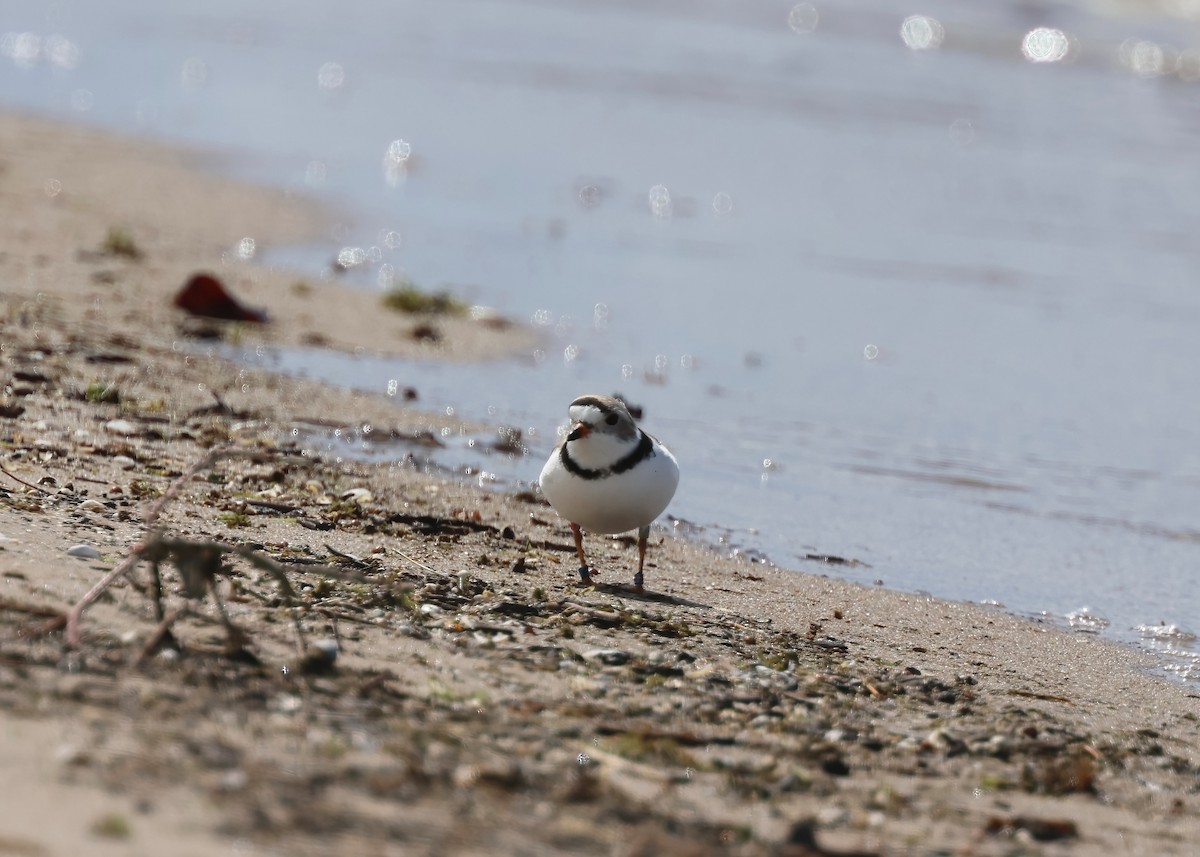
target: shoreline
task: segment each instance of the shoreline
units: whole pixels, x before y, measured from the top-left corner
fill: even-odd
[[[1200,695],[1143,671],[1146,657],[1116,642],[1069,634],[1006,613],[729,559],[669,534],[650,550],[646,599],[621,590],[634,551],[625,542],[596,540],[601,588],[575,587],[569,533],[537,497],[489,492],[429,474],[420,464],[423,443],[462,424],[402,407],[387,397],[258,372],[175,349],[181,323],[169,300],[191,271],[215,267],[243,236],[267,246],[317,233],[322,214],[303,199],[194,172],[189,155],[43,120],[5,116],[0,129],[0,264],[5,397],[0,562],[0,741],[12,810],[0,825],[0,843],[20,853],[125,853],[129,846],[215,854],[237,840],[250,852],[349,853],[392,845],[412,853],[832,854],[1187,853],[1200,836]],[[179,476],[216,446],[243,450],[184,483],[159,522],[174,537],[242,546],[288,568],[307,640],[337,639],[339,655],[332,670],[303,658],[272,575],[236,559],[217,584],[247,642],[233,653],[210,599],[172,626],[180,647],[140,658],[158,624],[145,592],[122,580],[84,616],[82,649],[70,653],[60,635],[18,636],[74,603],[146,535],[148,509]],[[244,301],[273,311],[271,329],[237,334],[288,345],[323,336],[325,346],[474,360],[525,348],[524,331],[447,325],[437,346],[413,338],[403,317],[380,314],[376,296],[329,284],[298,296],[291,274],[240,265],[223,269]],[[382,465],[305,455],[292,430],[331,415],[341,424],[392,430],[411,463]],[[128,229],[145,255],[139,262],[97,253],[111,226]],[[176,569],[164,567],[169,608],[183,605]],[[336,565],[358,581],[320,578],[312,563]],[[91,545],[99,558],[68,557],[75,544]]]

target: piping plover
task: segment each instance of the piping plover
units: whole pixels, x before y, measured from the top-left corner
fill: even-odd
[[[602,395],[583,395],[569,405],[570,429],[543,467],[539,480],[544,495],[560,516],[569,522],[580,564],[579,573],[583,584],[593,583],[583,547],[582,530],[602,534],[613,534],[638,529],[639,562],[633,588],[641,593],[649,526],[665,509],[676,491],[679,475],[677,462],[671,452],[637,425],[622,400]]]

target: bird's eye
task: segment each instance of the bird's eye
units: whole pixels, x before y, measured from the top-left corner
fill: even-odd
[[[611,426],[615,426],[618,422],[619,418],[617,414],[613,413],[614,414],[609,414],[606,418],[606,423]]]

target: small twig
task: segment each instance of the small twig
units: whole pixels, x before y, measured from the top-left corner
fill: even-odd
[[[72,648],[80,648],[81,640],[80,623],[84,611],[102,595],[117,578],[132,571],[141,558],[141,552],[144,546],[139,544],[115,567],[87,592],[79,602],[65,615],[66,643]],[[53,621],[47,625],[46,631],[56,630],[57,621]]]
[[[203,457],[178,476],[148,510],[145,520],[147,527],[153,527],[167,504],[177,495],[184,485],[188,482],[199,472],[210,467],[227,452],[222,448],[214,448]]]
[[[156,558],[151,563],[152,570],[151,591],[156,621],[162,622],[164,618],[164,610],[162,602],[162,586],[160,568],[160,563]]]
[[[314,612],[330,620],[334,623],[335,630],[339,621],[344,621],[369,625],[375,625],[376,619],[364,616],[357,616],[344,612],[339,612],[327,607],[321,606],[314,608]],[[335,639],[340,639],[340,634],[335,634]]]
[[[141,650],[136,663],[140,665],[150,657],[157,653],[171,635],[171,628],[177,619],[189,612],[188,605],[173,610],[162,619]]]
[[[109,480],[93,478],[85,475],[77,474],[72,477],[72,481],[80,481],[95,484],[108,485],[112,484]]]
[[[224,458],[247,458],[257,460],[270,459],[283,463],[302,463],[303,460],[292,457],[282,458],[261,450],[252,450],[227,447],[219,447],[211,450],[203,457],[178,476],[147,512],[146,523],[148,527],[154,526],[165,507],[194,476],[203,470],[211,468],[216,462]]]
[[[292,609],[292,620],[298,640],[302,650],[306,648],[306,638],[300,621],[297,595],[288,578],[286,568],[276,561],[248,547],[213,541],[200,542],[159,538],[155,546],[170,552],[214,550],[239,556],[251,564],[271,574],[278,582],[287,602]],[[366,582],[370,579],[359,573],[329,566],[311,566],[304,569],[308,573],[314,573],[341,581]],[[224,619],[228,620],[223,603],[213,587],[212,592]],[[227,628],[231,627],[232,622],[226,621]]]
[[[20,612],[45,618],[55,617],[61,615],[61,611],[55,608],[38,605],[24,603],[4,596],[0,596],[0,610]]]
[[[39,486],[30,483],[18,477],[6,468],[2,462],[0,462],[0,469],[6,476],[23,485],[42,494],[47,494],[51,493],[47,491]]]
[[[232,621],[224,602],[220,595],[215,581],[211,581],[210,586],[210,591],[217,608],[227,636],[229,653],[233,654],[244,651],[247,639],[246,634]],[[306,642],[297,616],[293,616],[296,631],[302,652],[306,649]]]
[[[300,511],[301,507],[292,504],[280,502],[259,500],[246,498],[244,502],[248,505],[258,508],[262,508],[281,513],[290,513]]]
[[[338,550],[326,543],[324,546],[329,553],[335,557],[346,561],[357,568],[370,568],[369,564],[361,558]]]
[[[237,555],[254,565],[274,575],[284,587],[287,594],[294,598],[295,594],[287,577],[288,568],[277,561],[248,547],[213,541],[164,540],[160,543],[171,549],[185,548],[210,548]],[[357,572],[328,565],[304,566],[303,572],[322,575],[336,580],[354,582],[369,582],[370,578]]]
[[[394,552],[403,559],[416,566],[432,574],[444,577],[446,576],[430,567],[398,550],[393,548]]]
[[[214,565],[220,554],[233,554],[268,572],[278,581],[288,605],[296,609],[298,600],[284,568],[281,564],[249,548],[212,541],[195,541],[167,538],[156,525],[166,507],[198,473],[211,467],[222,458],[270,459],[287,462],[293,459],[274,456],[260,450],[213,448],[173,480],[162,495],[148,509],[145,516],[146,536],[109,572],[99,581],[65,614],[42,624],[39,634],[47,634],[65,628],[66,643],[73,649],[81,646],[81,624],[83,613],[120,577],[131,573],[143,558],[153,564],[152,598],[159,625],[155,635],[161,639],[183,612],[183,607],[164,617],[159,564],[170,557],[184,575],[192,597],[202,597],[205,591],[211,592],[232,643],[240,643],[244,636],[232,621],[216,588],[216,569]],[[304,570],[339,580],[366,581],[363,575],[327,566],[312,566]],[[306,644],[298,610],[293,608],[292,619],[301,648]],[[28,487],[44,491],[13,476],[0,464],[0,470]],[[211,556],[200,556],[207,551]]]
[[[158,547],[161,537],[154,533],[154,527],[166,506],[194,476],[202,470],[210,467],[222,457],[242,455],[263,455],[260,451],[244,451],[225,448],[214,448],[175,479],[149,509],[146,515],[145,522],[149,532],[146,539],[133,547],[123,560],[90,589],[76,605],[66,614],[65,618],[52,620],[41,629],[42,633],[50,633],[65,627],[67,644],[73,648],[79,648],[81,643],[80,625],[83,613],[109,588],[116,579],[130,572],[143,557],[143,553],[149,546]]]

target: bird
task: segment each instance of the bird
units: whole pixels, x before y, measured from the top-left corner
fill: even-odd
[[[676,492],[680,471],[674,455],[660,442],[638,426],[625,403],[616,397],[591,394],[577,397],[567,409],[572,424],[543,467],[538,480],[543,494],[561,518],[569,523],[580,565],[579,572],[581,585],[593,585],[592,574],[583,546],[583,530],[596,534],[614,534],[638,530],[638,569],[634,579],[634,592],[643,593],[645,558],[650,525],[667,507]]]

